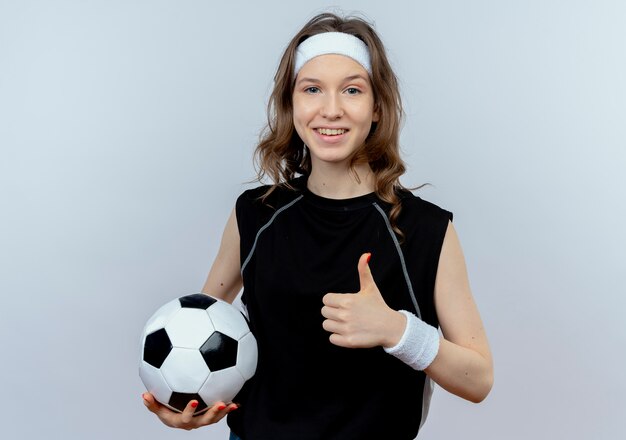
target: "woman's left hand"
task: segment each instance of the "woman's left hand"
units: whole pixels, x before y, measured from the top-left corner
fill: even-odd
[[[378,346],[391,347],[397,344],[404,332],[406,324],[406,318],[400,313],[387,306],[374,280],[368,264],[371,254],[365,252],[358,261],[358,268],[360,283],[360,289],[358,293],[349,294],[327,293],[323,298],[324,305],[321,310],[322,315],[326,318],[323,322],[323,328],[330,333],[330,342],[338,346],[350,348],[366,348]]]

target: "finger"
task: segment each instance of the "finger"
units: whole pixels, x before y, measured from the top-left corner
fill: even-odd
[[[142,396],[144,401],[144,405],[153,413],[164,423],[168,426],[174,426],[174,417],[178,415],[173,412],[169,409],[157,401],[151,393],[144,393]]]
[[[330,342],[335,345],[342,347],[349,347],[349,346],[345,337],[341,335],[336,333],[332,333],[329,337]]]
[[[215,423],[222,419],[227,413],[226,408],[227,410],[227,406],[223,401],[218,401],[202,415],[199,422],[203,425]]]
[[[162,405],[155,400],[154,396],[150,393],[147,392],[142,394],[143,402],[146,407],[152,412],[156,414],[159,410]]]
[[[358,269],[361,291],[368,287],[375,284],[371,271],[369,267],[369,262],[371,257],[371,253],[365,253],[361,255],[358,264]]]
[[[342,333],[342,328],[341,324],[335,321],[329,320],[328,319],[323,321],[322,325],[323,329],[331,333],[335,333],[340,334]]]
[[[189,424],[193,419],[193,415],[198,405],[198,401],[196,400],[190,400],[184,409],[181,415],[181,421],[185,424]]]
[[[322,306],[321,312],[322,316],[328,319],[334,320],[337,321],[341,321],[340,316],[341,318],[341,309],[333,307],[326,306]]]
[[[327,293],[322,299],[323,304],[329,307],[331,307],[338,308],[342,306],[342,302],[345,295],[343,294],[331,293]]]

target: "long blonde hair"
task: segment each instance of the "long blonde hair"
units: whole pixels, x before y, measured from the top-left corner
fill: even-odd
[[[311,159],[303,142],[296,132],[293,121],[293,95],[295,82],[294,73],[295,54],[298,45],[311,36],[326,32],[341,32],[351,34],[362,40],[369,48],[371,60],[371,81],[374,94],[374,104],[379,116],[378,122],[374,122],[367,138],[362,146],[353,155],[350,162],[350,167],[353,171],[356,164],[369,163],[375,177],[375,192],[380,199],[391,204],[390,221],[395,231],[402,237],[403,233],[396,227],[396,220],[400,212],[400,200],[396,191],[403,188],[398,179],[407,170],[400,156],[399,139],[400,128],[403,112],[397,79],[387,58],[383,44],[370,24],[358,17],[349,17],[343,18],[331,13],[322,13],[311,19],[292,39],[285,50],[274,78],[274,87],[268,103],[267,112],[267,123],[255,152],[255,162],[257,169],[257,178],[259,182],[267,176],[272,180],[273,184],[266,193],[265,198],[279,186],[290,187],[289,182],[298,175],[309,175],[311,171]]]

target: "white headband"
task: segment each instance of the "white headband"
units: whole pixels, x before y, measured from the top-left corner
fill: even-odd
[[[314,35],[308,38],[297,47],[295,60],[294,77],[296,76],[304,64],[315,57],[328,54],[334,54],[343,55],[351,58],[363,66],[363,67],[371,76],[371,67],[370,54],[367,45],[361,40],[355,36],[350,34],[339,32],[327,32]]]

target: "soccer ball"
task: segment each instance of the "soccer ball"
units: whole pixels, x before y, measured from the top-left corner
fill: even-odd
[[[230,402],[245,384],[255,373],[258,353],[256,340],[248,327],[247,320],[239,310],[225,301],[203,294],[192,294],[170,301],[157,310],[147,322],[142,332],[139,374],[148,391],[161,403],[175,411],[182,412],[191,399],[198,400],[196,414],[204,412],[217,401]]]

